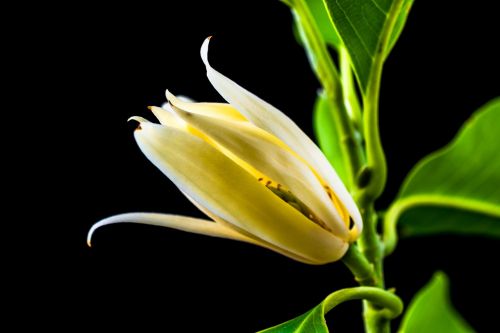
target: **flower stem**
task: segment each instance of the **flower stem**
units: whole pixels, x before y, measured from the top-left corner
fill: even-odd
[[[348,110],[350,117],[354,123],[356,131],[362,136],[363,131],[362,126],[363,128],[361,109],[357,94],[351,65],[351,61],[347,50],[345,46],[341,45],[339,47],[339,61],[343,92],[345,104]]]
[[[378,282],[375,286],[384,287],[383,270],[383,259],[384,249],[382,241],[377,231],[378,217],[374,209],[373,204],[367,207],[361,207],[364,224],[364,229],[362,235],[358,241],[361,251],[369,262],[373,265],[375,277]]]
[[[362,237],[359,240],[359,245],[367,260],[373,265],[375,286],[383,290],[385,287],[383,268],[384,249],[383,244],[377,232],[378,217],[372,205],[363,209],[362,210],[364,219],[364,229]],[[376,304],[366,299],[363,303],[363,314],[365,326],[365,331],[368,333],[390,333],[390,320],[385,317],[382,312],[385,309],[382,309]]]
[[[374,267],[359,250],[357,245],[352,244],[347,252],[342,259],[344,263],[350,270],[353,274],[356,280],[360,285],[367,286],[375,286],[378,284],[377,279],[375,272]]]
[[[360,250],[356,244],[352,244],[343,259],[344,263],[351,271],[360,285],[374,287],[378,290],[386,292],[384,288],[383,263],[383,255],[384,253],[382,243],[379,236],[376,231],[377,216],[372,208],[364,211],[364,219],[365,223],[363,235],[359,242],[359,246]],[[390,332],[390,319],[385,314],[386,309],[368,298],[363,301],[363,313],[365,325],[365,331],[368,333],[386,333]]]
[[[357,199],[364,220],[364,229],[359,241],[359,246],[369,262],[373,264],[377,283],[375,287],[385,288],[383,272],[384,245],[377,231],[378,216],[374,208],[374,202],[382,193],[386,185],[387,173],[387,165],[381,141],[379,127],[379,97],[383,65],[387,54],[386,50],[389,43],[391,34],[404,0],[394,0],[388,13],[379,44],[378,50],[374,57],[367,88],[363,95],[363,128],[366,147],[367,164],[364,170],[366,174],[366,185],[360,189]],[[375,303],[370,300],[364,300],[364,313],[365,329],[367,333],[390,333],[390,321],[381,314],[383,310]]]

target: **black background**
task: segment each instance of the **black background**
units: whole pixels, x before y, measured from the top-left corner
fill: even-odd
[[[206,78],[198,50],[205,37],[213,35],[210,52],[212,66],[285,112],[312,136],[310,113],[318,85],[304,54],[292,36],[290,11],[279,1],[255,1],[165,2],[160,5],[135,4],[110,6],[73,3],[70,7],[57,7],[63,14],[51,14],[30,32],[38,40],[54,41],[36,49],[43,78],[56,78],[59,84],[44,95],[43,114],[45,118],[41,128],[49,146],[33,147],[44,175],[35,202],[45,204],[35,224],[50,232],[50,238],[38,237],[38,231],[25,232],[45,242],[29,252],[30,238],[19,234],[13,253],[26,252],[30,260],[17,263],[28,268],[22,290],[29,287],[30,292],[17,299],[20,313],[29,313],[37,325],[73,331],[77,327],[117,330],[129,327],[141,332],[251,332],[286,321],[308,310],[333,290],[354,285],[349,273],[342,263],[318,266],[300,264],[263,249],[244,244],[143,225],[124,224],[103,228],[95,234],[91,250],[85,244],[86,233],[93,223],[109,215],[132,211],[153,211],[202,216],[162,174],[141,154],[132,137],[134,125],[125,121],[134,114],[152,119],[146,106],[164,103],[164,89],[202,101],[222,101]],[[425,155],[447,143],[472,112],[500,92],[497,43],[499,31],[494,8],[485,1],[473,5],[443,4],[416,1],[403,35],[386,63],[381,94],[381,130],[389,167],[389,183],[378,205],[383,208],[391,201],[410,167]],[[466,319],[479,331],[491,331],[497,310],[491,301],[499,293],[494,290],[499,242],[488,239],[451,236],[439,236],[401,241],[396,252],[386,260],[387,286],[395,287],[406,303],[438,268],[450,275],[453,302]],[[360,304],[344,304],[327,316],[329,325],[338,331],[361,332]],[[42,147],[51,147],[51,154]]]

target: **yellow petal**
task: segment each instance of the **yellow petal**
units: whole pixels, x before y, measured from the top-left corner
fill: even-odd
[[[186,193],[182,192],[197,208],[213,220],[219,224],[238,233],[242,238],[237,240],[243,241],[252,244],[260,246],[271,250],[288,257],[294,260],[308,264],[316,265],[323,264],[323,262],[314,261],[310,259],[302,257],[294,253],[278,247],[270,243],[258,238],[254,235],[250,234],[243,230],[238,228],[219,217],[214,214],[197,202]]]
[[[184,192],[216,215],[231,224],[279,248],[293,253],[310,261],[321,263],[331,262],[340,259],[347,249],[346,242],[319,227],[276,196],[269,190],[259,184],[257,180],[227,157],[201,139],[177,129],[145,122],[135,133],[137,143],[145,155]]]
[[[225,103],[198,103],[188,102],[176,97],[167,90],[166,95],[169,102],[175,104],[180,108],[189,108],[190,112],[207,116],[219,119],[224,119],[242,121],[246,121],[246,118],[233,107],[229,104]]]
[[[358,230],[362,231],[362,218],[357,206],[343,183],[322,152],[306,134],[288,117],[276,108],[245,89],[219,72],[212,68],[208,61],[208,53],[209,37],[204,42],[201,49],[201,56],[207,71],[207,76],[209,80],[222,97],[232,105],[252,123],[277,137],[290,147],[305,160],[309,163],[312,167],[334,192],[348,211],[354,222]]]
[[[159,121],[163,125],[177,128],[182,129],[186,128],[186,123],[179,117],[173,111],[170,105],[166,104],[165,107],[161,107],[152,106],[148,107]]]
[[[310,168],[285,145],[279,139],[248,122],[235,121],[211,118],[190,112],[191,110],[181,110],[173,100],[173,110],[177,112],[181,118],[216,142],[237,157],[257,169],[260,173],[285,186],[304,203],[326,224],[326,228],[333,232],[336,236],[346,240],[350,238],[346,224],[333,204],[323,186]],[[184,107],[192,106],[184,103]]]

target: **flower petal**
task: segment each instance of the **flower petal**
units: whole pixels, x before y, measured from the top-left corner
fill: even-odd
[[[346,242],[336,237],[310,221],[299,212],[274,195],[270,190],[260,185],[255,178],[224,155],[201,139],[177,129],[145,122],[135,133],[136,140],[143,153],[184,192],[211,212],[233,225],[275,246],[315,262],[325,263],[337,260],[348,250]]]
[[[92,237],[96,230],[107,225],[119,223],[135,223],[165,227],[188,232],[210,236],[240,241],[267,248],[289,257],[295,260],[309,264],[320,264],[320,263],[303,258],[287,251],[277,248],[271,244],[248,237],[223,224],[208,220],[177,215],[153,213],[146,213],[141,212],[137,213],[128,213],[112,216],[104,219],[94,224],[89,231],[87,237],[87,243],[90,248]]]
[[[237,157],[257,169],[260,173],[285,186],[317,215],[326,225],[325,227],[341,238],[348,240],[349,236],[345,221],[334,206],[325,189],[311,170],[300,158],[277,138],[248,122],[235,121],[209,118],[199,114],[192,113],[188,110],[181,110],[175,97],[171,96],[170,100],[173,105],[173,110],[177,112],[181,118],[216,142]],[[191,107],[193,104],[183,104],[183,107]],[[346,217],[348,223],[350,218]]]
[[[167,90],[166,93],[167,100],[171,102],[174,98],[178,107],[183,109],[189,106],[190,112],[207,116],[219,119],[225,119],[242,121],[246,121],[246,118],[233,107],[229,104],[225,103],[196,103],[184,101],[180,98],[176,97]]]
[[[303,263],[315,265],[322,264],[322,262],[313,261],[309,259],[302,257],[294,253],[278,247],[270,243],[258,238],[254,235],[250,234],[242,229],[238,228],[219,217],[214,214],[197,202],[192,198],[184,192],[181,191],[191,203],[197,207],[201,211],[213,220],[225,227],[229,229],[233,230],[243,237],[247,238],[240,240],[242,241],[263,247],[279,253],[292,259]]]
[[[188,217],[184,216],[176,215],[153,213],[141,213],[128,213],[112,216],[95,223],[89,231],[87,237],[87,244],[91,247],[91,239],[94,232],[99,228],[110,224],[121,223],[137,223],[167,227],[192,233],[203,234],[209,236],[225,238],[253,243],[256,243],[247,237],[227,227],[209,220]]]
[[[185,129],[186,125],[185,121],[178,117],[169,104],[167,104],[163,107],[159,107],[153,106],[148,107],[159,121],[161,125],[173,127],[181,129]]]
[[[289,146],[312,166],[335,193],[350,214],[355,224],[357,229],[362,230],[362,220],[361,215],[354,201],[343,183],[331,165],[321,151],[305,133],[288,117],[276,108],[240,86],[211,67],[208,61],[208,47],[210,38],[207,38],[204,42],[201,49],[201,57],[206,67],[208,79],[221,96],[232,105],[252,123],[270,133],[276,136]]]

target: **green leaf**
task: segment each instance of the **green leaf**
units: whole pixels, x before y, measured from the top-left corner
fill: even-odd
[[[397,198],[386,213],[386,226],[391,226],[399,220],[402,235],[409,236],[442,233],[473,234],[500,238],[500,97],[483,106],[466,122],[453,141],[442,149],[429,155],[418,163],[409,174],[403,185]],[[388,231],[394,229],[387,227]]]
[[[368,83],[372,74],[372,70],[376,57],[383,53],[383,57],[385,58],[394,45],[402,30],[409,10],[414,0],[324,0],[334,25],[343,43],[346,47],[351,58],[355,72],[363,92],[367,89]]]
[[[414,0],[404,0],[402,7],[398,15],[393,29],[390,37],[386,52],[386,56],[391,52],[398,39],[402,32]]]
[[[313,309],[298,317],[281,324],[264,330],[258,333],[305,333],[311,332],[320,333],[329,333],[326,323],[324,319],[324,307],[322,303]]]
[[[323,0],[307,0],[305,1],[314,20],[319,29],[324,40],[327,44],[331,46],[335,49],[338,49],[341,43],[340,38],[333,25],[331,22]],[[306,45],[307,43],[304,39],[304,35],[300,33],[300,24],[305,21],[300,19],[295,15],[294,26],[294,31],[298,42],[302,45]]]
[[[312,68],[318,77],[323,86],[337,85],[337,82],[330,82],[331,80],[335,81],[337,75],[335,66],[328,51],[328,44],[338,48],[340,41],[330,21],[323,3],[317,0],[283,0],[291,9],[294,19],[294,33],[297,40],[304,48]],[[312,6],[314,12],[310,11]]]
[[[342,151],[341,143],[338,130],[333,117],[334,110],[332,110],[325,93],[321,93],[317,98],[314,108],[313,117],[313,127],[318,142],[321,149],[336,171],[348,189],[352,188],[351,179],[348,174],[346,156]]]
[[[447,276],[441,272],[436,272],[430,282],[417,293],[411,302],[402,321],[399,332],[402,333],[469,333],[474,331],[452,306],[449,297],[449,284]]]

